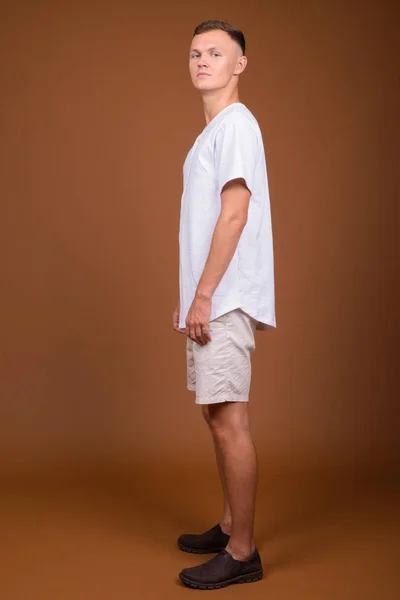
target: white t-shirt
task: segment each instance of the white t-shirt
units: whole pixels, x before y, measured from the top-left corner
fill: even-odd
[[[229,105],[219,112],[206,126],[196,140],[186,158],[183,169],[183,191],[181,205],[179,244],[180,266],[179,282],[180,286],[180,320],[179,327],[183,328],[208,256],[214,231],[221,209],[221,192],[224,185],[232,179],[244,178],[251,193],[247,222],[243,230],[233,257],[213,295],[210,321],[236,308],[240,308],[259,322],[256,328],[263,329],[276,326],[275,315],[273,245],[270,204],[266,164],[262,136],[257,120],[244,104],[238,102]]]

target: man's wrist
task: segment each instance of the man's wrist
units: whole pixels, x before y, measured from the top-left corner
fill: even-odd
[[[208,290],[199,288],[196,290],[195,297],[196,299],[201,300],[206,300],[210,301],[212,298],[212,294],[211,290]]]

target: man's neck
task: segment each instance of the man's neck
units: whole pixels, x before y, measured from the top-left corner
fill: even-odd
[[[215,97],[209,96],[203,96],[203,105],[206,122],[207,125],[219,112],[231,104],[238,102],[240,102],[239,97],[238,91],[236,89],[234,93],[223,97],[219,96]]]

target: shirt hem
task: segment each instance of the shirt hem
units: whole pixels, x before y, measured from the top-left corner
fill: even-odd
[[[276,319],[273,314],[259,315],[254,311],[248,309],[243,305],[237,302],[220,308],[214,312],[211,313],[210,318],[210,322],[229,312],[230,312],[239,308],[255,320],[256,320],[258,324],[256,328],[258,330],[267,330],[272,328],[276,328]],[[186,316],[184,322],[180,322],[179,327],[184,329],[186,326]]]

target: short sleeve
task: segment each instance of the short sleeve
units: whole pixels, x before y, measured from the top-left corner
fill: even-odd
[[[225,184],[233,179],[240,178],[244,179],[249,190],[253,194],[254,177],[256,165],[259,155],[259,144],[256,131],[253,128],[245,119],[227,120],[216,133],[215,141],[214,158],[216,173],[218,192],[220,194]]]

